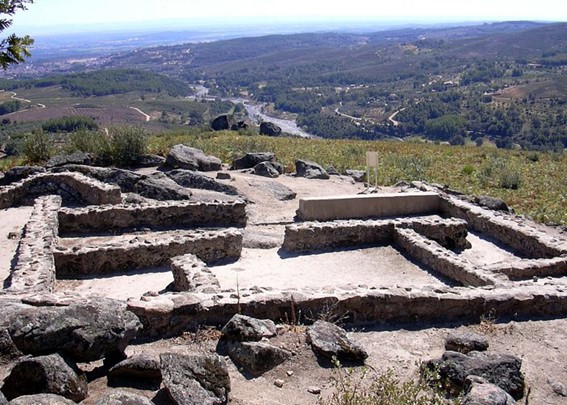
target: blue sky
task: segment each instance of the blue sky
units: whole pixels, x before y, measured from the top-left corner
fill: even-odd
[[[480,21],[527,20],[567,21],[567,7],[566,0],[421,0],[349,0],[345,1],[325,0],[281,0],[275,1],[261,0],[60,0],[35,0],[28,10],[18,12],[15,19],[15,30],[30,30],[38,32],[44,29],[63,29],[68,25],[83,26],[93,24],[115,23],[126,22],[130,23],[176,19],[197,19],[202,21],[227,22],[249,17],[268,17],[289,19],[354,18],[374,18],[382,20],[400,20],[416,22],[429,21]]]

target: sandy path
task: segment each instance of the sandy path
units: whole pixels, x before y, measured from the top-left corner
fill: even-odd
[[[22,235],[25,224],[28,222],[33,208],[31,207],[22,207],[18,208],[12,208],[0,210],[0,281],[3,282],[7,279],[10,273],[11,263],[15,255],[19,243],[20,235]]]

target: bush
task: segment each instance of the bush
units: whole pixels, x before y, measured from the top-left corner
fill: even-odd
[[[131,127],[114,127],[109,129],[112,163],[118,166],[123,167],[132,166],[139,160],[140,156],[147,152],[147,134],[145,130],[141,128]]]
[[[41,130],[34,130],[33,132],[25,137],[22,147],[22,151],[24,155],[30,163],[41,163],[47,161],[51,156],[52,141],[48,135]]]
[[[421,404],[438,405],[457,402],[451,402],[445,399],[428,385],[426,379],[422,378],[417,381],[409,381],[403,382],[396,378],[391,369],[381,375],[365,368],[357,377],[353,369],[342,369],[339,363],[335,361],[337,367],[333,379],[333,385],[334,391],[330,397],[319,401],[319,405],[408,405]]]
[[[517,190],[521,185],[521,175],[518,170],[512,168],[508,168],[502,171],[500,175],[499,186],[506,189]]]

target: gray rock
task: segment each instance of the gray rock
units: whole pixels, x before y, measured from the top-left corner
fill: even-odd
[[[450,351],[443,353],[442,359],[432,360],[426,363],[426,367],[438,371],[441,379],[444,383],[458,391],[462,391],[465,386],[465,378],[471,375],[483,377],[489,382],[498,386],[507,392],[516,400],[522,398],[525,386],[524,377],[521,371],[522,360],[515,356],[504,354],[488,352],[471,352],[466,354]]]
[[[218,182],[214,179],[194,171],[191,171],[180,169],[167,172],[167,176],[180,185],[184,187],[214,191],[224,193],[230,195],[239,195],[238,191],[234,186]]]
[[[237,125],[237,124],[233,116],[230,116],[225,114],[217,117],[211,122],[211,127],[214,131],[229,130],[234,126]]]
[[[166,176],[162,173],[158,173],[148,176],[142,175],[125,169],[105,168],[80,165],[65,165],[67,166],[57,167],[50,170],[54,172],[71,171],[75,171],[103,182],[116,185],[120,187],[122,193],[135,193],[147,198],[158,200],[186,200],[191,198],[191,192],[185,189]]]
[[[216,176],[216,179],[219,180],[231,180],[232,178],[231,174],[226,172],[218,172]]]
[[[254,181],[249,183],[250,186],[259,188],[266,192],[270,194],[275,198],[280,201],[286,201],[295,199],[298,194],[288,187],[275,181]]]
[[[147,398],[137,394],[130,392],[119,390],[114,390],[110,392],[105,394],[99,398],[94,402],[94,405],[153,405],[153,402]]]
[[[245,169],[252,168],[259,164],[263,162],[275,162],[275,157],[274,153],[268,152],[258,152],[254,153],[248,153],[241,158],[234,160],[232,163],[231,169],[236,170],[240,170]]]
[[[135,355],[117,364],[109,370],[108,377],[109,384],[115,386],[121,386],[144,387],[149,386],[154,387],[159,386],[162,379],[159,358],[146,355]]]
[[[501,199],[493,197],[487,196],[477,196],[473,197],[474,204],[475,203],[491,210],[509,212],[509,208],[505,202]]]
[[[194,148],[181,144],[172,147],[166,158],[165,166],[174,169],[176,168],[197,171],[216,171],[221,170],[221,160],[213,156],[208,156],[204,154],[202,150]]]
[[[356,342],[348,337],[345,330],[331,323],[323,321],[316,321],[307,331],[307,340],[311,345],[314,352],[319,355],[330,359],[334,357],[342,361],[351,361],[360,362],[365,360],[368,356],[367,352]]]
[[[468,376],[465,383],[468,387],[466,396],[463,400],[462,405],[515,405],[516,401],[505,391],[501,388],[488,382],[484,378],[476,376]]]
[[[258,342],[233,342],[228,345],[228,354],[234,363],[244,368],[244,370],[253,376],[257,377],[283,363],[291,357],[291,353],[285,350],[266,343]]]
[[[276,178],[280,176],[282,170],[283,172],[283,167],[275,162],[262,162],[254,167],[254,174],[265,177]]]
[[[330,177],[328,173],[318,164],[314,162],[303,160],[298,160],[295,162],[296,170],[296,177],[303,177],[309,179],[329,179]]]
[[[246,341],[259,341],[263,338],[267,338],[275,336],[277,333],[276,326],[274,322],[268,319],[262,320],[239,314],[235,314],[223,328],[222,330],[223,338],[232,341],[237,341],[241,342]]]
[[[8,402],[6,398],[2,392],[0,390],[0,405],[4,405],[8,404]]]
[[[453,351],[462,353],[466,354],[472,351],[486,351],[489,346],[488,340],[484,336],[474,333],[466,332],[468,333],[452,333],[447,336],[445,342],[445,349],[449,351]]]
[[[86,398],[88,394],[88,390],[86,377],[79,371],[75,364],[71,364],[68,360],[63,359],[59,354],[53,354],[51,355],[38,357],[23,360],[16,364],[8,377],[4,380],[4,384],[2,390],[8,399],[13,399],[25,395],[29,395],[45,393],[50,393],[63,396],[74,401],[79,402]]]
[[[275,124],[271,122],[262,122],[260,125],[260,133],[261,135],[274,136],[280,136],[282,132],[281,128]]]
[[[193,405],[208,405],[227,404],[230,390],[230,380],[226,363],[222,358],[216,355],[199,355],[187,356],[178,354],[166,353],[160,355],[163,383],[168,394],[175,404]]]
[[[345,173],[348,177],[349,176],[355,180],[355,182],[365,182],[366,178],[366,172],[358,170],[346,170]]]
[[[567,388],[563,383],[556,381],[549,380],[548,382],[550,385],[554,393],[559,396],[566,397],[567,397]]]
[[[149,154],[146,154],[139,156],[136,162],[136,166],[141,167],[155,167],[160,166],[164,164],[166,159],[164,157],[157,155]]]
[[[339,176],[340,174],[333,166],[329,166],[326,170],[329,175]]]
[[[0,365],[4,365],[10,363],[19,358],[23,356],[23,353],[17,348],[12,339],[7,329],[0,329]]]
[[[35,174],[46,172],[45,168],[37,166],[16,166],[4,172],[4,176],[0,180],[0,185],[7,185],[24,179]]]
[[[63,307],[47,307],[26,305],[18,302],[3,303],[3,317],[0,321],[0,327],[6,327],[16,347],[25,354],[40,355],[59,352],[65,352],[77,361],[94,361],[116,353],[122,353],[128,344],[135,336],[141,325],[137,317],[127,310],[124,302],[103,298],[99,298],[94,301],[88,301]]]
[[[39,405],[37,404],[46,405],[75,405],[76,402],[73,401],[61,396],[53,394],[37,394],[35,395],[29,395],[21,396],[9,402],[10,405]]]
[[[133,189],[134,192],[144,197],[162,201],[173,200],[186,200],[190,199],[192,195],[191,191],[184,188],[171,179],[163,173],[154,173],[139,180],[135,185]]]
[[[76,152],[69,154],[57,155],[53,157],[46,163],[46,167],[51,168],[71,164],[87,165],[91,165],[95,163],[95,159],[93,154],[89,153],[81,152]]]

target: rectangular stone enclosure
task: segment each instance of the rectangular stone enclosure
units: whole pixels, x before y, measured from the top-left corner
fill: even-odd
[[[438,213],[440,209],[440,201],[439,194],[434,192],[413,192],[411,193],[387,193],[376,195],[363,195],[328,197],[316,197],[304,198],[300,200],[297,214],[300,219],[310,221],[326,221],[340,219],[354,219],[388,217],[401,217],[413,215],[422,215]]]

